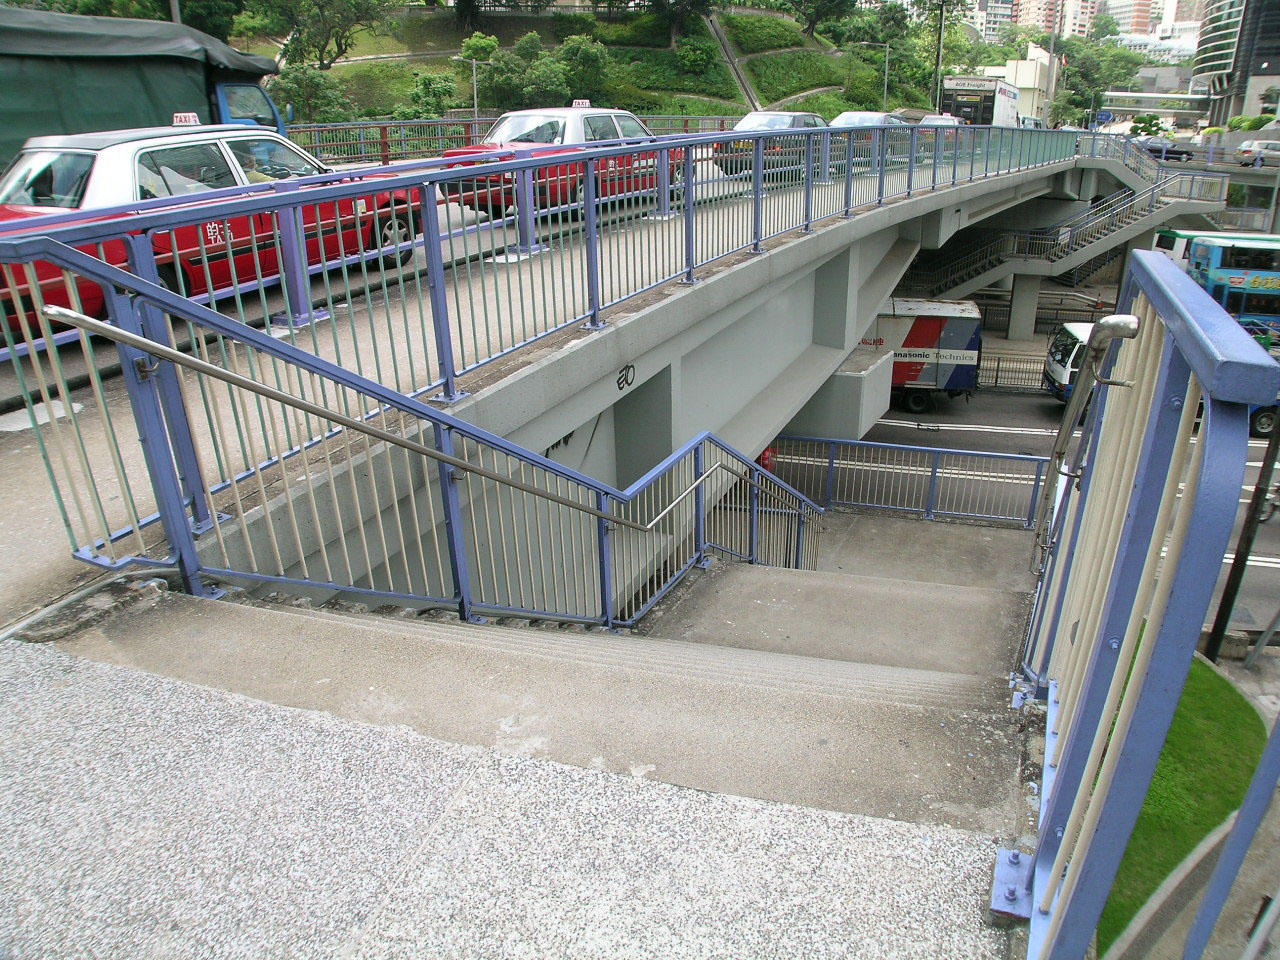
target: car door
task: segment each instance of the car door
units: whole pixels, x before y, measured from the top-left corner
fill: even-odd
[[[625,189],[629,192],[650,191],[658,187],[657,165],[662,156],[658,151],[646,148],[626,157],[626,178]],[[636,117],[618,113],[614,117],[623,140],[641,144],[651,144],[655,142],[655,137]],[[672,151],[671,163],[678,163],[683,159]]]
[[[156,231],[153,235],[153,243],[162,278],[171,285],[181,276],[185,293],[198,295],[230,287],[233,283],[253,281],[254,275],[254,227],[249,216],[235,216]],[[236,175],[217,142],[207,141],[155,148],[140,152],[135,158],[136,197],[141,200],[163,197],[195,197],[212,190],[239,185]]]
[[[625,185],[628,163],[626,157],[612,157],[598,161],[597,174],[598,194],[600,198],[615,196],[625,192]],[[602,142],[620,140],[618,129],[612,115],[600,114],[583,116],[583,141],[589,146]]]
[[[301,205],[304,242],[308,264],[314,265],[336,257],[365,251],[371,231],[371,221],[362,215],[370,206],[367,200],[344,199]],[[325,168],[308,156],[275,138],[263,137],[238,137],[225,143],[245,183],[266,183],[323,173]],[[278,272],[279,219],[277,214],[266,212],[258,215],[256,226],[260,247],[259,258],[264,271]]]

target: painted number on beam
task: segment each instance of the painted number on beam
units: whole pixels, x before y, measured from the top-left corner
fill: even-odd
[[[634,365],[628,364],[618,372],[617,381],[618,390],[622,391],[631,386],[635,381],[636,371]]]

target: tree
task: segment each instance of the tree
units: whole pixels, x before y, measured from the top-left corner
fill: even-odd
[[[267,90],[275,101],[281,105],[292,104],[296,121],[321,123],[338,122],[350,119],[355,111],[340,82],[330,74],[324,73],[306,64],[290,64],[283,69],[279,75],[267,80]]]
[[[791,6],[804,27],[804,32],[810,37],[814,37],[817,26],[822,21],[837,21],[853,13],[856,7],[856,0],[792,0]]]
[[[101,16],[168,21],[170,16],[169,0],[4,0],[3,5],[23,7],[90,16]],[[233,21],[243,8],[245,0],[180,0],[180,13],[183,24],[209,34],[225,42],[232,33]]]
[[[1094,17],[1088,33],[1088,39],[1098,41],[1110,36],[1115,36],[1120,33],[1118,21],[1112,16],[1108,14],[1099,14]]]
[[[498,37],[476,31],[469,37],[463,40],[461,47],[461,56],[467,59],[479,61],[486,61],[491,59],[500,46]]]
[[[249,0],[246,8],[271,29],[273,36],[287,37],[283,53],[286,60],[292,62],[313,62],[320,70],[326,70],[349,52],[359,31],[383,27],[398,0]]]
[[[599,99],[605,94],[611,57],[605,45],[588,36],[577,35],[566,38],[554,53],[554,58],[565,66],[572,97],[588,99],[594,101]]]
[[[667,20],[670,26],[670,36],[673,47],[678,37],[683,33],[684,23],[689,17],[704,15],[710,11],[711,5],[711,0],[648,0],[650,9],[655,13]]]
[[[512,49],[517,56],[529,63],[535,62],[543,53],[543,48],[541,38],[536,32],[530,31],[517,40]]]
[[[1129,133],[1133,136],[1146,135],[1159,135],[1165,133],[1166,129],[1157,114],[1143,114],[1134,117]]]
[[[417,118],[435,119],[442,117],[447,109],[455,103],[457,90],[456,83],[451,75],[437,73],[415,74],[415,87],[411,95],[411,104]]]

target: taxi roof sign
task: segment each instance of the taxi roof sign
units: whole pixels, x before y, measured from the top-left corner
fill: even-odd
[[[575,108],[588,108],[592,105],[590,99],[573,99],[571,106]]]
[[[200,125],[200,120],[199,115],[194,112],[177,112],[173,114],[172,125]]]

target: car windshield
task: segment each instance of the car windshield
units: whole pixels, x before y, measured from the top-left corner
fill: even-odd
[[[739,131],[756,130],[770,130],[790,128],[792,119],[789,115],[763,113],[759,114],[748,114],[735,124],[734,129]]]
[[[491,143],[507,143],[511,142],[551,144],[563,142],[564,130],[564,120],[559,117],[535,114],[512,114],[500,118],[486,136],[486,140]]]
[[[831,126],[853,126],[876,125],[885,125],[887,122],[881,114],[849,112],[840,114],[832,121]]]
[[[91,154],[48,151],[30,151],[19,154],[11,164],[0,183],[0,203],[17,204],[71,209],[80,208],[95,157]]]

